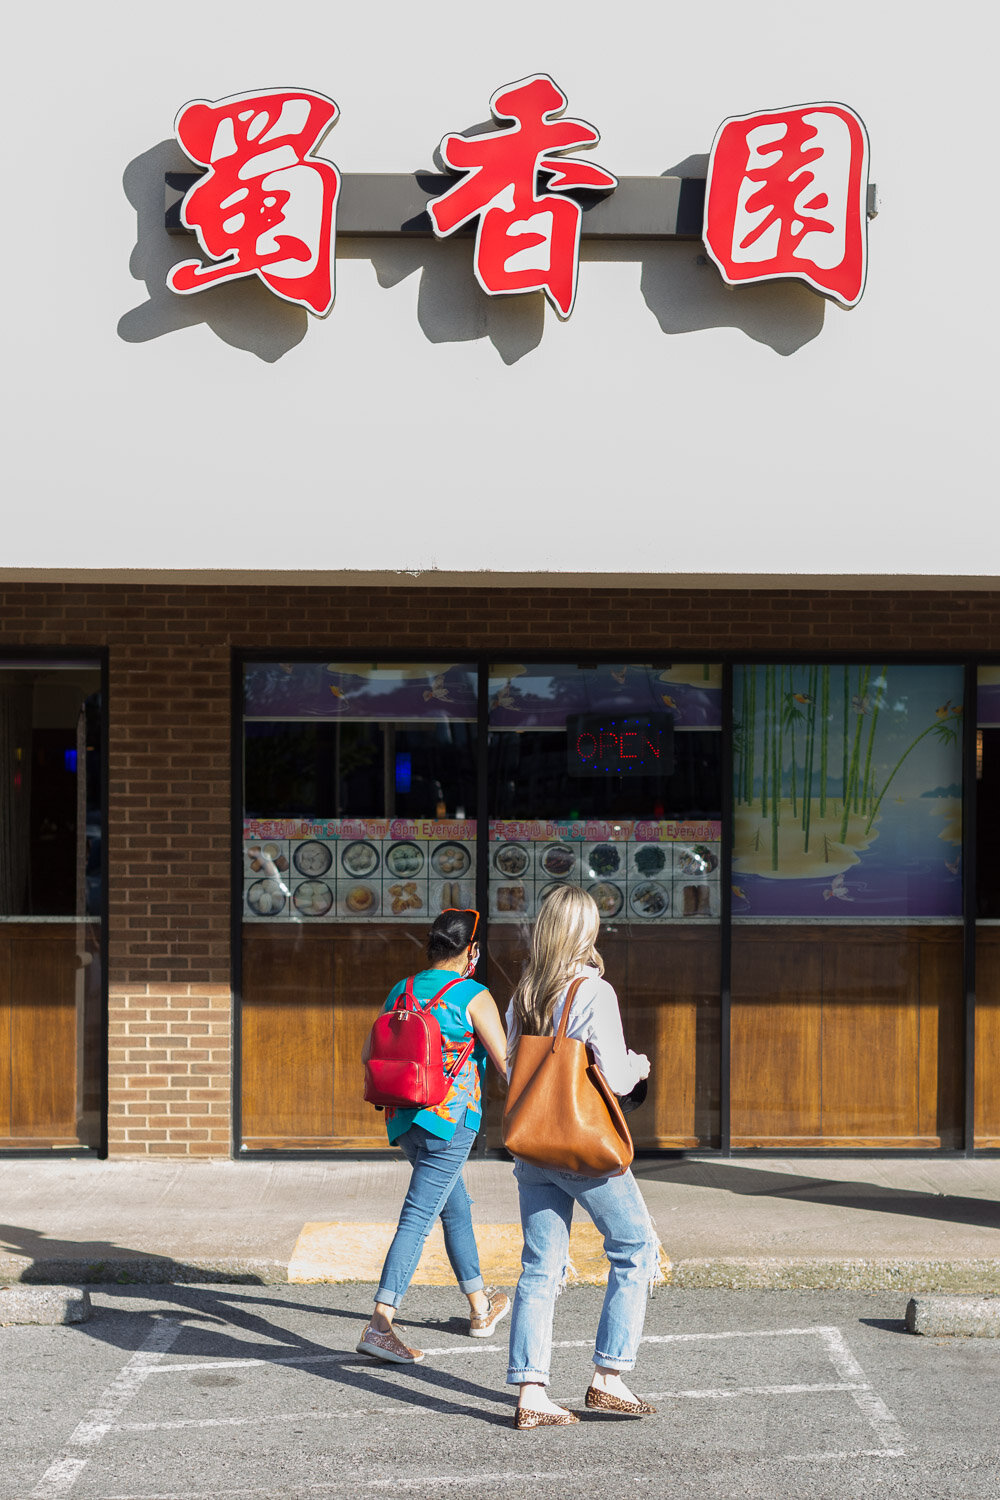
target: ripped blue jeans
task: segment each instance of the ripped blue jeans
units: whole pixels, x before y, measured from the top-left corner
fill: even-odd
[[[604,1237],[604,1248],[611,1266],[596,1339],[594,1362],[608,1369],[627,1372],[634,1367],[645,1316],[648,1293],[659,1274],[658,1241],[644,1201],[632,1173],[596,1178],[534,1166],[518,1160],[513,1171],[518,1184],[523,1235],[522,1269],[512,1308],[507,1384],[548,1383],[555,1298],[564,1284],[569,1257],[569,1233],[575,1203],[584,1208]]]
[[[426,1239],[437,1217],[441,1216],[446,1252],[461,1290],[467,1294],[484,1289],[471,1215],[471,1200],[462,1179],[462,1171],[476,1138],[476,1132],[461,1123],[449,1141],[435,1135],[415,1123],[394,1141],[410,1162],[413,1169],[398,1225],[385,1261],[374,1301],[398,1308],[415,1271]]]

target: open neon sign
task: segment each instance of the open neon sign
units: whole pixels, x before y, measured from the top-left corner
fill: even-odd
[[[653,714],[620,718],[592,714],[569,716],[567,720],[567,772],[573,776],[670,776],[674,768],[673,719],[670,714]]]

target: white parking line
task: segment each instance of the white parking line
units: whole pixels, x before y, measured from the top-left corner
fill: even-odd
[[[354,1351],[339,1350],[315,1354],[286,1354],[248,1358],[235,1357],[213,1361],[190,1362],[160,1366],[148,1373],[167,1374],[206,1370],[261,1366],[268,1364],[298,1364],[332,1362],[337,1363],[371,1359]],[[843,1341],[838,1329],[813,1326],[771,1330],[741,1330],[718,1332],[645,1335],[640,1342],[644,1344],[654,1344],[747,1338],[772,1338],[790,1336],[818,1336],[835,1335]],[[480,1343],[424,1349],[424,1355],[430,1357],[443,1357],[506,1351],[506,1345]],[[553,1341],[552,1347],[563,1349],[593,1347],[593,1339]]]
[[[160,1366],[147,1372],[153,1374],[168,1374],[219,1369],[244,1368],[274,1364],[292,1365],[318,1363],[353,1363],[362,1362],[373,1366],[378,1362],[370,1356],[362,1355],[355,1351],[340,1350],[316,1354],[299,1354],[268,1356],[252,1358],[235,1358],[212,1361],[190,1362]],[[506,1351],[506,1345],[479,1344],[423,1350],[425,1355],[439,1357]]]
[[[903,1441],[903,1434],[895,1419],[866,1379],[862,1368],[849,1349],[841,1331],[834,1326],[816,1330],[822,1339],[836,1371],[843,1377],[856,1382],[852,1397],[860,1410],[872,1427],[877,1437],[885,1447],[899,1447]]]
[[[871,1450],[861,1450],[781,1455],[782,1460],[790,1462],[812,1462],[816,1463],[839,1462],[861,1458],[892,1458],[904,1456],[905,1449],[875,1449]]]
[[[175,1419],[161,1422],[122,1422],[120,1416],[148,1376],[225,1369],[355,1362],[366,1357],[347,1351],[162,1363],[183,1325],[176,1321],[159,1323],[101,1398],[97,1408],[82,1421],[32,1493],[32,1500],[60,1500],[69,1494],[97,1445],[110,1430],[139,1433],[194,1428],[224,1428],[250,1425],[360,1419],[375,1416],[410,1417],[411,1411],[399,1404],[348,1411],[341,1409],[279,1413],[268,1416]],[[725,1400],[740,1397],[848,1393],[882,1445],[874,1449],[778,1455],[785,1462],[839,1462],[863,1458],[896,1458],[904,1455],[902,1432],[891,1413],[873,1389],[839,1329],[830,1325],[779,1329],[648,1335],[641,1341],[646,1345],[757,1338],[818,1337],[839,1380],[824,1382],[681,1389],[648,1393],[650,1401]],[[509,1482],[509,1475],[478,1474],[473,1476],[429,1476],[417,1479],[370,1480],[360,1478],[349,1481],[355,1489],[395,1488],[405,1490],[477,1484],[484,1487]],[[270,1490],[253,1487],[211,1492],[183,1492],[144,1496],[141,1500],[217,1500],[221,1497],[270,1494]],[[480,1344],[431,1348],[424,1352],[436,1357],[506,1352],[506,1345]],[[428,1410],[439,1415],[465,1415],[469,1406],[441,1400]],[[308,1484],[301,1489],[328,1493],[348,1483],[342,1479],[332,1483]],[[554,1349],[590,1348],[592,1340],[553,1341]],[[527,1478],[566,1479],[568,1474],[538,1474]],[[108,1500],[135,1500],[139,1497],[119,1496]]]
[[[468,1475],[401,1477],[378,1479],[355,1476],[328,1482],[298,1484],[298,1492],[327,1493],[349,1487],[354,1491],[387,1489],[392,1491],[417,1490],[432,1490],[443,1487],[454,1489],[462,1487],[508,1487],[514,1478],[537,1483],[572,1480],[582,1475],[568,1471],[545,1471],[513,1474],[511,1470]],[[246,1487],[195,1492],[191,1491],[113,1495],[105,1496],[102,1500],[220,1500],[224,1497],[246,1497],[262,1495],[275,1500],[274,1483],[264,1487]],[[637,1483],[641,1477],[633,1475]]]
[[[122,1368],[116,1378],[99,1399],[97,1406],[81,1421],[70,1436],[62,1453],[49,1467],[32,1492],[32,1500],[60,1500],[70,1493],[97,1447],[109,1431],[118,1424],[119,1416],[141,1388],[144,1379],[172,1346],[183,1326],[179,1321],[164,1320],[155,1324],[145,1341]]]
[[[771,1385],[700,1389],[684,1389],[647,1393],[648,1399],[663,1401],[678,1399],[728,1399],[736,1396],[852,1392],[857,1388],[850,1384],[838,1383]],[[336,1408],[272,1414],[265,1419],[269,1424],[366,1418],[374,1415],[410,1418],[412,1414],[409,1408],[397,1403],[392,1406],[370,1407],[354,1410]],[[117,1423],[117,1431],[148,1432],[190,1428],[232,1427],[245,1425],[256,1426],[262,1421],[259,1416],[242,1417],[173,1419],[166,1421]],[[426,1415],[459,1414],[468,1413],[468,1406],[456,1403],[434,1401],[433,1407],[425,1408]],[[573,1397],[553,1397],[557,1404],[572,1405]]]

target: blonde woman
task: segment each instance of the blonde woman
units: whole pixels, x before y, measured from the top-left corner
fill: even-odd
[[[519,1429],[574,1423],[580,1420],[547,1395],[555,1298],[565,1281],[573,1205],[580,1204],[602,1233],[611,1268],[596,1338],[593,1375],[584,1400],[587,1408],[637,1416],[652,1415],[654,1408],[634,1395],[621,1377],[634,1366],[643,1326],[648,1291],[658,1276],[658,1241],[633,1174],[588,1177],[517,1160],[515,1166],[524,1241],[521,1273],[514,1298],[507,1383],[520,1386],[514,1425]],[[543,903],[533,931],[530,958],[507,1011],[507,1069],[509,1078],[521,1035],[550,1035],[558,1027],[570,984],[578,977],[584,978],[572,1002],[567,1034],[588,1044],[611,1089],[623,1095],[649,1074],[649,1059],[626,1048],[616,993],[603,976],[603,963],[595,947],[601,917],[593,898],[582,889],[566,886],[554,890]]]

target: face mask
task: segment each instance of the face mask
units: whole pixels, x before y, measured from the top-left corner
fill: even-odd
[[[470,953],[464,973],[462,977],[470,978],[474,975],[479,957],[478,950],[475,950],[475,957]]]

